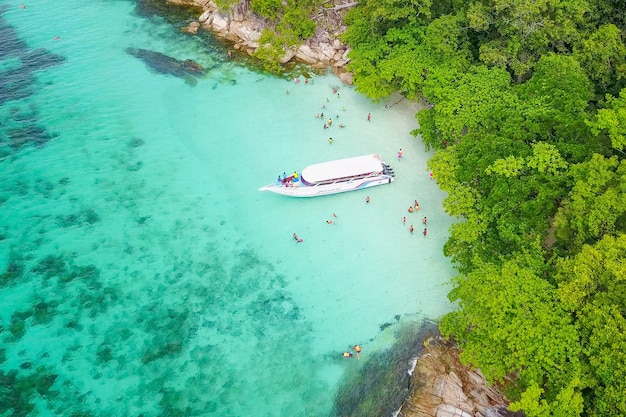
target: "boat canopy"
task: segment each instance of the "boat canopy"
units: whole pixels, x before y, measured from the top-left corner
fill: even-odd
[[[303,169],[301,176],[307,183],[314,184],[330,180],[360,176],[373,173],[380,173],[383,169],[382,161],[378,155],[374,154],[348,158],[311,165]]]

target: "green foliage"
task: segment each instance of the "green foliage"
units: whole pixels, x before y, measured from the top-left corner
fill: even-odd
[[[554,402],[563,391],[574,388],[579,399],[581,394],[576,386],[572,387],[569,383],[577,380],[580,370],[580,347],[577,342],[577,332],[559,301],[557,290],[539,276],[541,272],[536,266],[540,263],[522,259],[497,265],[489,263],[477,265],[471,273],[458,277],[455,281],[456,287],[449,295],[450,300],[459,304],[458,310],[444,317],[441,323],[442,334],[452,336],[464,347],[461,358],[465,364],[480,365],[480,369],[489,380],[503,382],[515,372],[516,377],[509,393],[516,400],[526,392],[541,384],[543,392],[538,396],[548,402]],[[571,416],[580,415],[575,401],[568,410]]]
[[[214,1],[218,8],[222,11],[228,11],[239,3],[239,0],[214,0]]]
[[[592,243],[600,239],[604,236],[624,229],[626,209],[626,161],[618,161],[617,157],[608,158],[595,154],[590,161],[572,166],[570,172],[574,184],[569,196],[558,210],[554,220],[557,240],[564,247],[576,253],[584,243]]]
[[[422,48],[421,44],[425,37],[425,29],[420,26],[429,22],[431,0],[414,0],[408,1],[388,0],[382,1],[368,0],[362,2],[348,13],[346,17],[347,29],[341,39],[354,46],[350,54],[351,61],[348,68],[354,73],[358,90],[375,99],[383,98],[398,89],[410,97],[416,97],[430,66],[434,63],[433,56],[427,48]]]
[[[589,101],[593,96],[591,85],[585,73],[578,62],[572,57],[550,53],[541,57],[536,66],[533,76],[527,83],[520,87],[522,97],[532,102],[532,108],[541,111],[527,112],[529,118],[527,122],[529,131],[534,128],[539,132],[550,132],[550,125],[554,131],[554,136],[559,138],[568,134],[576,135],[585,130],[584,120],[582,117]]]
[[[282,9],[282,0],[255,0],[251,2],[251,9],[255,12],[262,16],[270,19],[275,20],[279,17],[279,13]]]
[[[513,72],[519,82],[524,80],[531,72],[535,64],[542,55],[551,51],[560,52],[567,51],[568,45],[577,40],[579,36],[578,28],[586,24],[584,16],[589,7],[585,0],[573,0],[565,2],[551,0],[511,2],[503,0],[487,0],[480,3],[472,3],[466,12],[472,29],[479,34],[481,41],[479,45],[481,61],[489,65],[498,66],[505,66]]]
[[[259,40],[259,48],[255,51],[254,56],[262,61],[265,69],[274,72],[282,72],[281,60],[289,49],[297,48],[305,40],[314,35],[316,28],[315,21],[310,17],[317,12],[322,3],[322,0],[308,0],[304,1],[288,0],[252,0],[249,5],[252,11],[271,22],[270,26],[264,29]],[[220,0],[216,3],[221,10],[228,10],[240,2],[233,0]]]
[[[626,290],[621,288],[626,272],[616,260],[610,266],[570,257],[579,253],[596,261],[600,254],[589,255],[588,245],[604,249],[612,259],[624,259],[624,253],[609,251],[610,238],[626,233],[626,168],[623,159],[626,142],[626,90],[613,97],[626,80],[626,48],[622,34],[626,32],[624,0],[549,0],[512,2],[503,0],[416,2],[365,0],[347,16],[348,28],[343,38],[352,49],[350,65],[358,90],[377,100],[397,90],[407,97],[427,100],[429,105],[418,114],[420,127],[417,131],[427,149],[436,150],[428,164],[438,184],[448,195],[443,204],[446,211],[460,220],[451,227],[443,252],[452,258],[460,274],[449,296],[460,308],[442,319],[441,328],[463,348],[463,359],[509,389],[513,409],[524,411],[528,416],[589,416],[626,415],[626,407],[624,325]],[[608,93],[605,104],[595,101]],[[613,271],[600,279],[594,275]]]
[[[270,29],[264,29],[259,40],[259,46],[253,55],[263,61],[265,70],[275,72],[279,72],[281,67],[280,65],[280,61],[285,52],[280,45],[280,36],[274,31]]]
[[[597,112],[597,117],[596,121],[589,124],[595,134],[606,133],[610,139],[613,148],[622,151],[626,148],[626,89],[622,89],[618,98],[607,95],[607,102],[605,108],[601,109]]]
[[[626,320],[624,316],[626,309],[626,266],[623,261],[626,256],[626,235],[619,233],[616,237],[607,236],[594,245],[585,245],[577,255],[560,260],[557,264],[556,280],[559,286],[558,290],[564,304],[577,319],[576,324],[585,356],[592,374],[589,385],[591,395],[589,416],[626,415],[626,401],[624,395],[626,391]]]
[[[607,24],[601,26],[591,34],[588,38],[581,41],[579,45],[574,48],[574,56],[586,72],[589,78],[594,81],[595,85],[602,90],[613,87],[619,79],[626,77],[626,47],[622,40],[620,31],[614,24]]]

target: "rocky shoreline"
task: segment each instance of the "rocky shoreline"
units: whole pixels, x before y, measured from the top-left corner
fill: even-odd
[[[331,68],[345,84],[353,84],[353,75],[345,69],[350,59],[346,57],[350,49],[339,40],[339,36],[344,32],[346,28],[343,22],[343,18],[348,9],[356,5],[356,2],[348,2],[321,11],[315,18],[317,26],[315,35],[296,48],[292,48],[286,51],[280,62],[284,64],[295,61],[303,63],[315,68]],[[191,22],[184,30],[189,33],[195,34],[201,29],[209,31],[233,44],[233,48],[251,55],[259,46],[259,39],[263,30],[270,23],[260,18],[249,10],[247,2],[243,1],[228,13],[223,13],[212,0],[165,0],[170,4],[188,7],[201,8],[203,11],[196,21]]]
[[[524,413],[513,413],[507,409],[509,402],[494,386],[490,386],[480,371],[463,366],[460,361],[458,348],[440,337],[429,338],[425,348],[421,353],[411,377],[411,391],[400,410],[397,416],[408,417],[522,417]]]

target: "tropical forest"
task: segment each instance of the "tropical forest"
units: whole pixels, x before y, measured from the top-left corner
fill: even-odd
[[[350,46],[350,64],[357,90],[377,101],[395,92],[427,105],[417,115],[420,127],[414,134],[420,136],[427,149],[435,151],[429,165],[436,182],[449,195],[444,203],[446,211],[457,218],[444,249],[459,271],[449,296],[457,308],[438,323],[442,334],[460,346],[463,364],[479,368],[491,383],[499,385],[511,400],[511,410],[521,410],[528,416],[626,416],[626,157],[626,0],[361,0],[347,11],[342,40]],[[312,34],[316,27],[306,16],[326,1],[252,0],[252,10],[278,23],[272,31],[264,33],[265,41],[287,47]]]
[[[624,151],[626,146],[626,2],[622,0],[484,0],[480,1],[364,0],[348,13],[345,40],[352,48],[350,69],[354,72],[357,89],[376,100],[398,90],[407,98],[426,101],[429,106],[418,113],[420,135],[427,148],[436,150],[429,164],[438,185],[449,194],[444,203],[446,211],[459,218],[444,249],[459,271],[449,297],[458,308],[440,321],[441,332],[460,346],[464,363],[481,369],[490,382],[501,385],[512,402],[512,410],[523,410],[527,416],[626,416],[626,164]]]

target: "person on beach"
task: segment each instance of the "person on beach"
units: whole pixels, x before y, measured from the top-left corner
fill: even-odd
[[[355,351],[357,356],[357,359],[360,359],[360,356],[362,349],[360,345],[354,345],[351,349]]]

